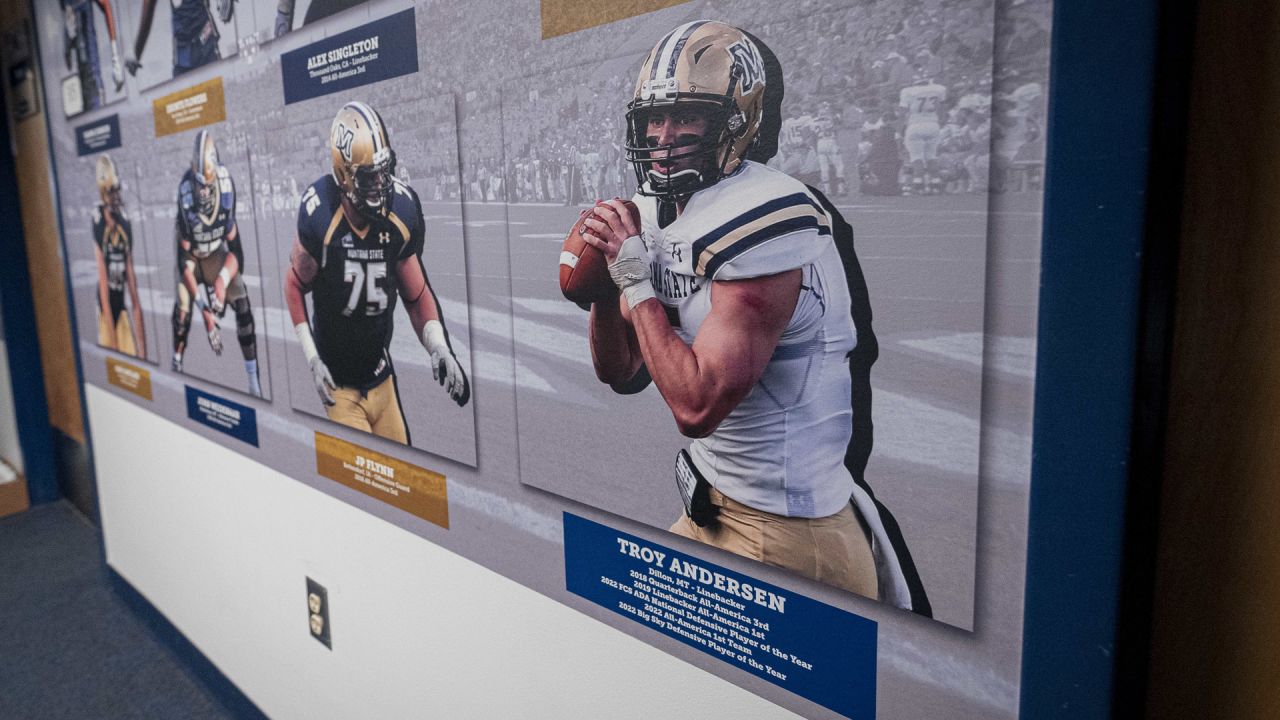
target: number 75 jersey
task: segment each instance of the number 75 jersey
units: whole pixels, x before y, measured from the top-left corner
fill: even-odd
[[[341,191],[331,175],[325,175],[310,186],[302,197],[297,222],[298,241],[319,267],[311,284],[312,308],[311,324],[319,354],[339,386],[367,390],[382,382],[393,371],[388,351],[393,333],[393,316],[398,296],[397,265],[402,261],[418,262],[424,243],[424,222],[419,198],[410,187],[396,180],[387,213],[372,218],[359,232],[350,225],[341,205]]]

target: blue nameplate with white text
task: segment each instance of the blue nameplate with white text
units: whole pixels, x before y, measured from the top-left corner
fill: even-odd
[[[258,435],[255,410],[239,403],[199,390],[188,385],[186,389],[187,415],[191,419],[256,447],[258,446]]]
[[[334,35],[281,55],[281,68],[285,101],[286,105],[417,72],[418,59],[414,10],[412,8]]]
[[[843,715],[860,720],[876,717],[876,661],[878,630],[875,622],[751,577],[568,513],[564,513],[564,537],[567,590],[573,593]]]
[[[114,114],[75,128],[77,155],[83,156],[107,151],[121,146],[121,138],[118,115]]]

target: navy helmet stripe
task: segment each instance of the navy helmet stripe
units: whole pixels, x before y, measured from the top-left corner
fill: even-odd
[[[650,74],[650,80],[656,79],[657,75],[657,70],[661,63],[661,58],[666,45],[670,41],[672,37],[679,28],[676,28],[669,32],[657,45],[654,50],[654,54]]]
[[[363,118],[370,129],[371,136],[373,137],[375,152],[381,149],[381,127],[371,109],[362,102],[354,101],[348,104]]]
[[[723,224],[705,235],[694,243],[693,248],[694,258],[698,257],[709,247],[726,235],[736,229],[784,208],[808,204],[817,209],[819,213],[825,216],[825,212],[813,200],[807,193],[800,192],[774,199],[748,211]]]
[[[693,33],[708,22],[704,21],[697,21],[687,28],[676,43],[671,55],[666,73],[666,77],[674,77],[679,58],[684,46]]]
[[[812,214],[789,219],[773,224],[746,236],[714,255],[706,265],[704,277],[713,278],[722,266],[748,250],[776,237],[803,230],[816,229],[819,235],[831,235],[830,227],[820,224]]]

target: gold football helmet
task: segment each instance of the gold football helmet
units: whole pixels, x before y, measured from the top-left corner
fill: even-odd
[[[121,184],[116,166],[108,154],[98,156],[95,169],[96,182],[102,206],[115,211],[119,210],[123,204],[121,193]]]
[[[627,114],[627,155],[635,170],[640,193],[667,199],[681,198],[712,185],[738,169],[757,136],[763,112],[765,65],[757,46],[744,32],[727,24],[706,20],[684,23],[662,38],[643,61]],[[657,113],[675,113],[685,110],[697,112],[707,119],[707,129],[702,135],[682,135],[662,145],[650,129],[650,119]]]
[[[195,185],[195,197],[200,212],[208,217],[215,209],[218,193],[218,173],[219,161],[217,149],[212,135],[206,130],[202,129],[196,134],[191,165],[191,171]]]
[[[363,102],[349,102],[340,109],[332,123],[330,133],[330,149],[332,161],[332,175],[348,201],[360,212],[371,215],[385,213],[391,197],[395,167],[395,155],[390,145],[389,134],[379,114]]]

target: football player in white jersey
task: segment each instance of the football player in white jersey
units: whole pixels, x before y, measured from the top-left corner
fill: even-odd
[[[905,190],[913,194],[922,194],[940,191],[942,182],[937,173],[937,151],[940,133],[939,113],[947,97],[947,89],[929,78],[921,72],[917,72],[914,84],[903,88],[900,93],[900,105],[907,114],[903,140],[910,162],[909,170],[910,184]]]
[[[765,78],[760,51],[741,30],[718,22],[701,21],[683,24],[664,37],[645,59],[627,115],[627,153],[637,173],[640,226],[636,227],[620,199],[599,205],[586,223],[593,234],[588,241],[603,252],[620,293],[619,300],[592,305],[589,339],[598,378],[616,387],[627,387],[647,373],[665,399],[681,432],[694,440],[676,456],[676,481],[686,508],[671,531],[870,597],[884,596],[871,539],[887,544],[871,500],[857,487],[843,460],[853,430],[848,355],[857,342],[843,266],[831,236],[831,219],[800,181],[744,157],[755,141],[762,115]]]

